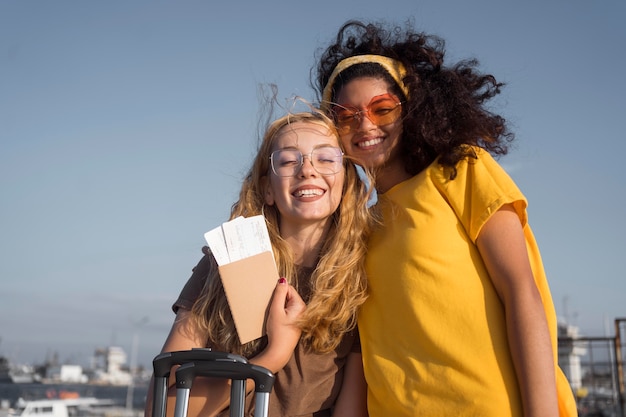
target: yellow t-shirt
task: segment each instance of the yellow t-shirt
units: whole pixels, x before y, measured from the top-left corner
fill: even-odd
[[[522,404],[507,338],[504,310],[492,284],[475,243],[482,226],[504,204],[513,203],[523,225],[535,279],[543,299],[553,340],[555,363],[557,358],[556,317],[537,245],[527,223],[526,200],[514,182],[487,152],[476,148],[478,158],[459,162],[455,180],[448,180],[448,173],[436,162],[414,177],[397,185],[379,197],[384,224],[371,238],[367,260],[370,295],[359,316],[363,359],[368,387],[368,404],[370,417],[407,416],[462,416],[501,417],[522,415]],[[562,416],[577,415],[572,392],[563,374],[557,369],[559,396],[563,406]]]

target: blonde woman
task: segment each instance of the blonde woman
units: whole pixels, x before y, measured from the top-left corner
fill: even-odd
[[[271,416],[366,416],[366,389],[362,372],[359,338],[356,329],[356,313],[366,298],[366,282],[363,262],[366,241],[371,225],[371,217],[367,207],[368,189],[359,177],[355,168],[343,154],[333,122],[321,112],[288,114],[273,122],[267,130],[252,166],[242,186],[238,200],[231,209],[231,218],[263,214],[266,220],[280,277],[274,294],[267,324],[267,336],[244,345],[240,344],[214,259],[209,253],[200,261],[173,307],[176,319],[163,348],[163,352],[203,347],[240,354],[276,373],[276,379],[269,403]],[[194,383],[190,401],[190,415],[228,415],[227,406],[229,388],[225,382],[206,379],[202,384]],[[247,400],[246,413],[253,415],[253,402]]]

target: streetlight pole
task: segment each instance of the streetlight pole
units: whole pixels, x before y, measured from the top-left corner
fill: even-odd
[[[626,318],[615,318],[615,338],[614,342],[615,356],[616,359],[615,364],[617,378],[618,398],[618,402],[620,410],[620,415],[625,417],[625,396],[624,377],[623,364],[622,360],[623,358],[621,350],[622,345],[621,334],[621,323],[626,322]]]
[[[133,335],[131,349],[131,355],[129,368],[130,378],[129,384],[127,389],[126,406],[126,410],[133,410],[134,388],[134,381],[136,372],[138,351],[139,343],[139,339],[138,328],[143,324],[147,323],[148,319],[147,317],[144,317],[140,320],[132,323],[133,325]]]

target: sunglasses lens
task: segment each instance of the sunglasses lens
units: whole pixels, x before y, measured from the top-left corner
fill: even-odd
[[[380,100],[368,107],[368,111],[370,120],[374,123],[378,125],[384,125],[392,123],[396,121],[400,117],[401,111],[401,106],[396,102],[390,99],[386,99],[384,100]]]
[[[359,113],[353,110],[348,109],[339,107],[336,107],[334,111],[334,117],[338,131],[343,134],[349,132],[352,128],[352,127],[357,125],[359,120]]]

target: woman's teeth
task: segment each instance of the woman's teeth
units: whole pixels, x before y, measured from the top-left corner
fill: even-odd
[[[373,146],[382,142],[383,140],[380,138],[375,138],[377,139],[373,139],[364,141],[357,143],[358,147],[366,147]]]
[[[323,190],[319,189],[306,189],[302,190],[299,190],[294,193],[294,196],[298,197],[313,196],[321,195],[323,194]]]

